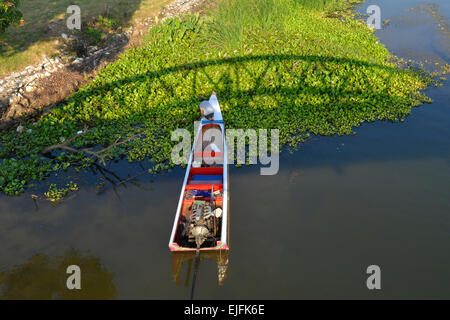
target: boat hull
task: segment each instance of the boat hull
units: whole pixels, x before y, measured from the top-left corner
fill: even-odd
[[[210,100],[211,104],[215,109],[214,121],[208,121],[203,119],[197,131],[187,167],[179,200],[173,227],[169,243],[169,248],[171,252],[206,251],[214,251],[229,250],[229,204],[227,146],[226,144],[225,127],[217,99],[214,94]],[[186,222],[193,213],[187,213],[192,206],[193,200],[187,200],[187,194],[194,192],[206,192],[210,190],[211,197],[214,202],[214,206],[218,207],[222,209],[222,215],[218,226],[220,233],[215,236],[213,240],[217,240],[199,248],[187,244],[185,238],[181,235],[186,226]],[[220,140],[213,140],[223,142],[211,150],[207,150],[210,145],[205,148],[203,138],[206,132],[214,128],[216,135],[219,131],[221,134]],[[214,163],[212,165],[206,164],[211,162]],[[216,193],[220,195],[214,198]]]

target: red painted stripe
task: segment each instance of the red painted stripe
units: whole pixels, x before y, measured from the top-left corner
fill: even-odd
[[[205,190],[210,191],[212,185],[210,184],[208,185],[186,185],[186,190]],[[219,185],[215,184],[214,187],[214,191],[221,190],[223,189],[223,185],[221,184]]]
[[[214,152],[194,152],[194,158],[198,158],[213,157],[213,158],[218,157],[223,157],[223,153],[221,152],[216,152],[212,151]]]

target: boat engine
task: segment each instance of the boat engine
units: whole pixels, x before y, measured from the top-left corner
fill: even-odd
[[[219,221],[222,215],[222,209],[218,208],[213,211],[210,203],[206,201],[199,200],[195,200],[192,206],[192,213],[189,220],[187,227],[187,233],[189,242],[195,242],[197,249],[201,247],[204,242],[208,240],[213,240],[217,237]]]

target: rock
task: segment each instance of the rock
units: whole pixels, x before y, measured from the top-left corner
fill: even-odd
[[[20,106],[22,106],[25,110],[23,111],[28,112],[29,110],[25,108],[28,108],[30,105],[30,100],[28,98],[22,97],[24,98],[19,101]]]
[[[8,107],[9,105],[9,99],[7,98],[3,99],[0,99],[0,109],[3,109]]]
[[[98,49],[98,47],[96,46],[89,46],[88,49],[88,54],[91,55],[97,51]]]
[[[46,71],[44,75],[46,77],[48,77],[52,74],[50,72]]]
[[[12,105],[16,103],[17,101],[18,103],[19,98],[15,95],[13,95],[9,97],[9,105]]]
[[[15,118],[15,117],[20,115],[26,111],[27,110],[20,105],[18,104],[14,105],[11,105],[4,116],[4,120],[5,118],[7,121]]]
[[[34,89],[34,87],[30,85],[27,85],[25,89],[26,92],[32,92]]]
[[[67,34],[63,33],[61,35],[64,39],[68,39],[69,38]]]
[[[87,44],[83,42],[79,42],[76,48],[76,52],[78,57],[84,57],[88,55],[88,49],[86,45]]]
[[[21,125],[19,125],[16,130],[18,133],[22,133],[24,129],[25,128]]]

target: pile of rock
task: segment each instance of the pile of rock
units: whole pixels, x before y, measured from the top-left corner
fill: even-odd
[[[52,78],[52,76],[65,73],[68,69],[77,71],[82,74],[92,71],[98,67],[102,61],[113,59],[127,44],[132,31],[126,31],[121,34],[114,35],[112,40],[104,47],[90,46],[86,48],[86,54],[83,56],[71,56],[63,58],[68,62],[64,63],[60,57],[52,58],[45,56],[39,64],[26,67],[23,71],[13,73],[0,79],[0,122],[10,121],[23,114],[28,114],[30,110],[26,110],[30,105],[30,99],[33,99],[33,93],[43,89],[40,84],[47,78]],[[61,36],[63,42],[74,41],[78,40],[73,36],[69,37],[65,34]]]
[[[2,120],[15,118],[20,115],[27,112],[26,108],[30,105],[29,95],[39,87],[39,81],[48,77],[65,67],[60,58],[49,59],[48,57],[44,57],[44,60],[40,63],[34,66],[29,66],[20,72],[15,72],[1,79],[0,80],[0,116]]]
[[[40,79],[51,76],[51,74],[59,70],[65,66],[59,58],[49,59],[48,57],[44,57],[44,60],[39,64],[34,66],[30,66],[26,67],[23,71],[19,72],[15,72],[1,79],[0,80],[0,98],[9,97],[15,94],[33,91],[35,87],[34,84]]]
[[[165,19],[192,11],[201,5],[206,1],[204,0],[176,0],[172,2],[172,3],[168,5],[162,10],[161,14],[163,17],[163,19]]]
[[[50,105],[62,97],[55,98],[55,89],[60,94],[76,91],[81,83],[77,77],[68,76],[75,72],[81,75],[95,74],[95,70],[114,59],[127,45],[131,45],[153,26],[155,22],[154,17],[146,17],[125,31],[114,35],[97,46],[88,46],[85,41],[75,35],[62,33],[60,37],[56,42],[61,45],[60,49],[60,56],[52,59],[45,56],[39,64],[26,67],[22,72],[15,72],[5,77],[0,79],[0,130],[18,122],[21,115],[34,115],[36,106],[46,107],[47,103],[42,101],[42,96],[49,95],[47,101]],[[204,4],[206,0],[175,0],[163,9],[160,16],[162,20],[192,11]],[[74,48],[78,54],[72,57],[69,52],[74,52]],[[55,25],[63,23],[62,19],[58,20]],[[45,86],[56,87],[51,90]],[[69,62],[64,63],[60,57]],[[74,80],[75,84],[67,83]],[[52,30],[50,23],[48,28]]]

